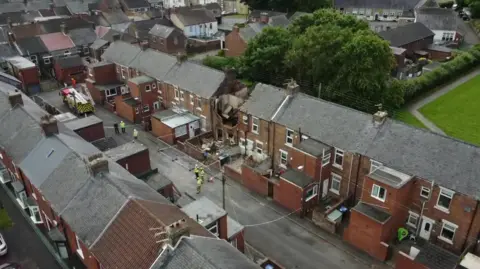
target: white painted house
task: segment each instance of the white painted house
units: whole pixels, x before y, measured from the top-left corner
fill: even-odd
[[[179,8],[173,11],[170,17],[171,21],[175,26],[183,31],[186,37],[198,37],[209,38],[214,36],[218,31],[218,23],[213,13],[205,8]]]
[[[435,33],[434,42],[436,44],[443,44],[451,42],[460,42],[463,37],[463,33],[459,31],[459,27],[455,12],[455,11],[451,9],[439,8],[421,8],[416,11],[416,22],[420,22],[426,26]]]
[[[171,8],[186,7],[187,5],[185,0],[163,0],[163,4],[164,8],[169,9]]]

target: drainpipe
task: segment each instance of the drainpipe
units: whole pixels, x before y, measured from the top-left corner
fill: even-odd
[[[347,197],[351,196],[349,194],[349,192],[351,180],[352,171],[354,162],[356,155],[355,153],[352,153],[352,161],[350,166],[349,177],[347,189]]]
[[[272,121],[271,119],[270,122],[272,122],[273,126],[272,143],[273,144],[272,147],[272,162],[271,160],[272,170],[274,167],[275,151],[275,138],[276,130],[276,126]],[[270,129],[268,133],[268,134],[270,138]]]
[[[360,167],[361,167],[361,156],[363,155],[358,154],[359,156],[358,164],[356,173],[355,182],[355,189],[353,195],[353,201],[351,202],[355,203],[358,183]],[[363,191],[363,187],[362,185],[362,189]]]
[[[478,212],[479,204],[479,202],[477,201],[474,212],[473,216],[472,221],[469,226],[467,234],[467,238],[464,243],[462,247],[465,253],[465,251],[469,245],[467,245],[468,235],[470,234],[473,224],[474,220],[475,222],[475,217]],[[477,241],[476,239],[473,243],[476,241]]]

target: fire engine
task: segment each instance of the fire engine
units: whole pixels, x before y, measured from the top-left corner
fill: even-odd
[[[63,99],[63,101],[74,113],[78,114],[93,113],[95,110],[93,102],[90,99],[87,95],[81,93],[74,88],[73,87],[69,87],[64,89],[60,92]]]

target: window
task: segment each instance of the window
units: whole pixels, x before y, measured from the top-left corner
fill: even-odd
[[[23,207],[21,208],[26,208],[27,202],[27,196],[25,191],[24,190],[17,193],[17,199],[16,199],[18,203]]]
[[[255,117],[252,117],[252,128],[251,128],[253,133],[259,134],[259,119]]]
[[[247,115],[243,115],[242,118],[243,124],[248,125],[248,116]]]
[[[442,240],[451,244],[453,244],[453,241],[456,230],[458,227],[456,224],[449,222],[445,220],[441,220],[443,221],[443,224],[441,232],[438,238]]]
[[[35,65],[36,64],[38,63],[37,56],[36,55],[31,55],[30,57],[31,63],[32,61]]]
[[[81,248],[80,240],[79,239],[77,235],[76,237],[76,243],[77,247],[76,251],[79,256],[83,259],[84,259],[83,252]]]
[[[135,107],[135,114],[139,114],[139,108],[137,107]]]
[[[233,247],[237,248],[237,239],[236,238],[234,239],[230,242]]]
[[[314,185],[313,187],[308,190],[306,194],[306,198],[305,201],[308,201],[312,199],[316,196],[317,196],[318,192],[318,185]]]
[[[159,102],[157,101],[158,102],[154,102],[153,105],[154,110],[159,110],[160,106],[159,107]]]
[[[80,54],[82,53],[82,48],[80,47],[76,49],[77,53]]]
[[[344,151],[336,148],[335,150],[335,154],[334,165],[335,166],[338,168],[342,169],[343,167]]]
[[[51,64],[51,58],[53,57],[49,56],[44,56],[46,57],[43,57],[44,64]]]
[[[106,97],[114,96],[117,95],[117,91],[116,88],[110,88],[112,89],[108,89],[105,91]]]
[[[440,192],[438,198],[437,203],[435,207],[436,208],[440,210],[448,213],[449,212],[449,208],[454,194],[454,192],[450,190],[442,188],[440,188]]]
[[[246,140],[243,138],[239,138],[239,144],[242,146],[246,146]]]
[[[36,224],[41,223],[43,223],[38,206],[31,206],[30,208],[29,206],[30,216],[31,220]]]
[[[383,202],[385,201],[386,195],[386,189],[382,187],[375,184],[374,184],[372,189],[371,196]]]
[[[149,105],[144,105],[143,110],[143,112],[149,112],[149,108],[150,110]]]
[[[430,189],[422,186],[421,188],[420,195],[421,197],[426,198],[428,199],[430,195]]]
[[[180,100],[184,101],[184,92],[182,91],[180,91]]]
[[[294,131],[289,129],[287,129],[286,132],[286,145],[292,146],[293,145],[293,141]]]
[[[116,66],[116,73],[120,73],[120,67],[118,66]]]
[[[84,47],[83,50],[84,54],[89,54],[89,52],[90,52],[88,47]]]
[[[327,153],[323,155],[322,160],[322,167],[323,167],[329,164],[330,162],[331,154],[329,153]]]
[[[195,99],[196,104],[195,105],[196,109],[201,111],[202,110],[201,105],[201,97],[197,96]]]
[[[67,51],[64,51],[64,55],[66,56],[71,55],[71,52],[69,50],[65,50]]]
[[[419,217],[419,215],[417,213],[409,211],[409,216],[407,220],[407,225],[408,225],[414,228],[417,228]]]
[[[175,93],[175,99],[178,100],[179,100],[180,96],[180,93],[178,89],[174,89]]]
[[[217,222],[214,223],[206,227],[206,229],[210,231],[210,232],[216,236],[219,236],[219,234]]]
[[[174,37],[173,41],[174,45],[178,45],[178,38],[176,37]]]
[[[285,150],[280,150],[280,165],[286,167],[286,166],[288,162],[288,152],[284,151]]]
[[[342,177],[340,175],[333,173],[331,175],[331,182],[330,191],[338,195],[340,194],[340,190],[341,182]]]
[[[190,104],[193,105],[194,105],[195,101],[195,97],[192,95],[188,96],[190,97]]]
[[[148,92],[152,91],[151,90],[151,86],[150,85],[146,85],[145,87],[145,91]]]
[[[127,68],[123,67],[121,69],[121,76],[124,80],[125,79],[128,77],[128,72]]]
[[[263,143],[258,141],[256,141],[256,152],[259,154],[263,154]]]
[[[370,172],[371,172],[381,167],[383,165],[379,162],[374,160],[370,160],[371,164],[370,168]]]
[[[88,70],[88,75],[92,77],[93,77],[93,71],[90,67]]]
[[[156,83],[154,83],[156,82],[152,83],[151,87],[152,89],[156,89],[157,87]]]

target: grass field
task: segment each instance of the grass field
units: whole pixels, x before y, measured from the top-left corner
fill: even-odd
[[[430,103],[421,108],[420,112],[427,118],[441,129],[448,135],[480,146],[480,75],[461,85]]]
[[[426,128],[426,126],[416,118],[416,117],[406,110],[400,110],[395,113],[395,117],[394,118],[398,120],[413,126],[419,128]]]

